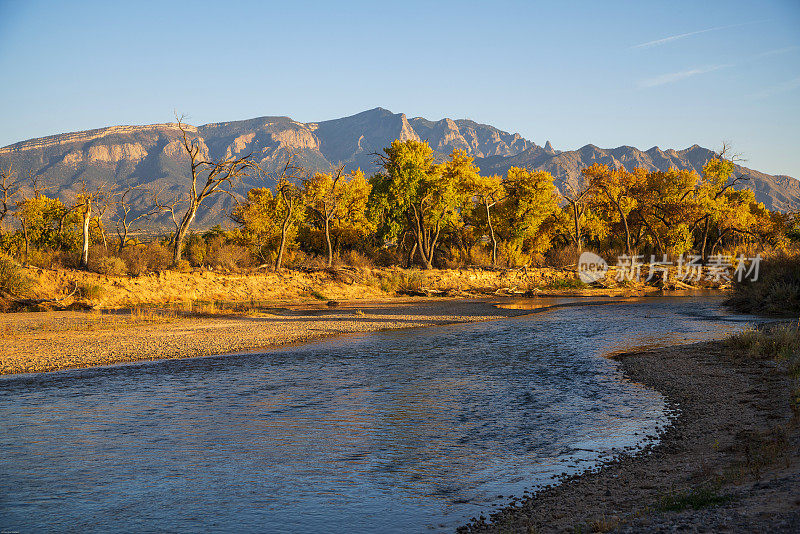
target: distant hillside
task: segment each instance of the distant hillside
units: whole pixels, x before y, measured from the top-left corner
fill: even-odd
[[[286,117],[268,117],[190,127],[190,132],[213,157],[253,152],[266,170],[278,169],[290,152],[297,155],[298,162],[311,171],[327,171],[342,162],[350,169],[361,167],[368,175],[376,170],[375,154],[396,139],[424,139],[442,157],[457,148],[466,150],[485,173],[503,173],[512,165],[550,171],[560,182],[578,177],[581,168],[596,162],[631,168],[635,166],[664,170],[671,166],[699,170],[714,153],[697,145],[681,151],[652,149],[644,152],[629,146],[603,150],[590,144],[576,151],[557,152],[549,143],[542,147],[515,134],[505,132],[491,126],[464,120],[411,118],[379,108],[348,117],[315,123],[301,123]],[[53,192],[67,198],[76,192],[76,183],[83,179],[93,183],[106,182],[118,190],[138,184],[149,189],[165,189],[174,193],[186,190],[186,159],[179,141],[180,132],[173,123],[143,126],[115,126],[24,141],[0,149],[0,167],[12,164],[18,173],[33,172],[54,188]],[[773,176],[737,166],[737,173],[747,174],[759,200],[772,209],[787,210],[800,208],[800,182],[787,176]],[[230,198],[219,195],[198,216],[199,226],[209,226],[221,220],[221,214],[230,208]],[[239,185],[240,193],[264,184],[251,181]],[[143,209],[148,200],[143,194],[138,200]]]

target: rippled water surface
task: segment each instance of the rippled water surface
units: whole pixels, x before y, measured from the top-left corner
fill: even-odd
[[[662,395],[624,380],[614,362],[598,356],[627,349],[719,337],[739,327],[750,318],[726,313],[715,298],[650,298],[601,306],[569,307],[507,320],[363,335],[255,354],[159,362],[0,379],[0,527],[20,531],[99,531],[422,532],[451,529],[558,474],[584,468],[624,447],[637,446],[666,421]]]

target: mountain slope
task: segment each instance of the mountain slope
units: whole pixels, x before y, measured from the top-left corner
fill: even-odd
[[[699,170],[714,153],[697,145],[681,151],[653,149],[645,151],[626,146],[604,150],[590,144],[578,150],[561,152],[554,149],[548,141],[543,148],[520,136],[468,120],[409,118],[380,107],[347,117],[314,123],[300,123],[288,117],[263,117],[246,120],[186,127],[188,134],[198,142],[204,152],[215,158],[252,153],[266,171],[279,169],[289,154],[294,154],[299,164],[311,171],[327,171],[342,163],[349,169],[362,168],[368,175],[376,171],[376,154],[396,139],[420,139],[428,141],[440,159],[455,149],[462,149],[475,158],[484,173],[504,173],[511,165],[549,171],[561,182],[575,179],[582,168],[596,162],[610,165],[665,170],[671,166]],[[137,185],[149,190],[163,190],[165,194],[177,194],[187,191],[187,160],[180,142],[180,132],[174,123],[141,126],[118,126],[52,136],[20,142],[0,149],[0,167],[12,166],[21,176],[31,172],[52,188],[51,193],[67,199],[77,193],[78,183],[84,179],[92,185],[104,183],[117,190]],[[738,166],[736,171],[751,177],[748,184],[769,208],[784,210],[800,208],[800,182],[787,176],[772,176]],[[208,226],[221,220],[221,214],[231,207],[231,198],[221,195],[212,200],[198,215],[198,226]],[[238,185],[238,191],[244,194],[250,187],[269,185],[252,179]],[[151,201],[144,189],[136,199],[141,210]]]

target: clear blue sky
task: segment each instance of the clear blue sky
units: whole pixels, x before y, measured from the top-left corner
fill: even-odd
[[[747,167],[800,177],[800,1],[662,2],[413,2],[171,2],[55,2],[0,0],[0,146],[33,137],[118,124],[170,122],[176,109],[195,124],[283,114],[304,122],[336,118],[379,106],[411,116],[464,118],[489,123],[542,144],[549,139],[558,149],[573,149],[583,145],[685,148],[695,143],[715,149],[725,139],[748,159]]]

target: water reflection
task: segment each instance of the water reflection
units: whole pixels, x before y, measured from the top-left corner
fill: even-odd
[[[263,353],[82,370],[0,379],[0,526],[17,530],[251,530],[277,532],[322,531],[373,532],[447,530],[489,509],[492,504],[561,473],[584,468],[627,447],[637,446],[665,422],[662,396],[623,379],[614,363],[597,355],[637,346],[690,341],[721,335],[739,327],[745,318],[724,313],[713,298],[641,299],[621,304],[555,309],[542,314],[501,321],[366,335]]]

